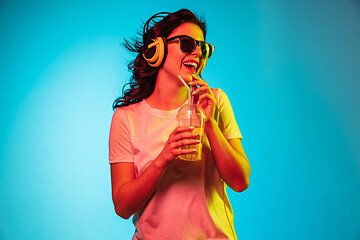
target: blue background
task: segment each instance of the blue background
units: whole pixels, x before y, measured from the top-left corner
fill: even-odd
[[[126,66],[133,57],[120,46],[124,37],[133,37],[143,21],[158,11],[174,11],[186,7],[205,17],[208,25],[207,40],[217,47],[202,76],[213,86],[222,88],[229,96],[244,138],[242,142],[252,166],[251,185],[244,193],[228,192],[235,214],[235,226],[239,239],[360,239],[360,96],[360,2],[355,0],[331,1],[284,1],[157,1],[71,0],[40,1],[1,0],[0,5],[0,73],[1,134],[0,151],[0,239],[130,239],[134,231],[131,220],[123,220],[115,214],[112,203],[107,143],[112,112],[111,103],[121,92],[121,87],[130,78]]]

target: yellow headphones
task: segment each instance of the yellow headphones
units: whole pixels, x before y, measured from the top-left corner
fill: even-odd
[[[151,40],[152,42],[147,47],[143,54],[144,59],[147,61],[150,66],[155,67],[160,67],[163,63],[165,60],[167,53],[167,46],[166,46],[164,38],[159,36]],[[206,65],[207,61],[207,59],[203,59],[201,64],[199,67],[197,74],[201,74],[201,73]]]
[[[160,67],[163,62],[163,61],[166,57],[167,50],[165,46],[165,42],[163,38],[159,36],[159,37],[156,38],[151,40],[153,42],[148,45],[148,49],[144,51],[143,56],[150,66],[155,67]]]

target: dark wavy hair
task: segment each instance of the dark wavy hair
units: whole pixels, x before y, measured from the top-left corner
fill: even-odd
[[[156,14],[146,21],[143,27],[143,31],[138,31],[138,37],[136,38],[132,42],[125,39],[124,45],[129,51],[138,53],[136,58],[128,66],[128,70],[132,72],[132,75],[129,82],[123,86],[123,95],[117,98],[113,103],[113,110],[115,110],[119,107],[127,106],[139,102],[148,97],[153,93],[159,68],[151,67],[143,57],[143,53],[151,42],[150,40],[159,36],[167,38],[173,30],[183,23],[190,22],[197,24],[201,29],[205,39],[206,33],[206,27],[204,22],[188,9],[182,9],[173,13],[161,12]]]

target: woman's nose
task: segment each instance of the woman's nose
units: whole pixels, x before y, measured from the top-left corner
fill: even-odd
[[[201,46],[199,45],[197,45],[195,49],[192,53],[193,54],[199,56],[201,56]]]

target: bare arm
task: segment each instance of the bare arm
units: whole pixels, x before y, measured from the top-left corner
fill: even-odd
[[[218,125],[214,117],[215,111],[215,107],[217,104],[215,97],[208,85],[204,80],[196,76],[193,76],[194,81],[188,84],[193,85],[197,85],[201,86],[192,94],[200,94],[199,100],[198,104],[204,109],[207,119],[204,129],[209,141],[215,159],[215,163],[221,177],[226,183],[229,186],[235,191],[240,192],[245,190],[249,185],[250,169],[250,165],[243,148],[240,139],[231,139],[227,140]]]
[[[212,119],[207,122],[206,129],[206,133],[210,143],[215,160],[215,163],[221,177],[226,183],[230,187],[235,191],[240,192],[245,190],[249,185],[249,179],[251,170],[250,165],[243,149],[240,139],[234,139],[226,140],[224,136],[218,126],[215,120]]]
[[[153,161],[138,178],[135,178],[134,169],[133,163],[116,163],[111,165],[112,196],[116,213],[123,218],[127,219],[134,213],[144,207],[145,204],[150,198],[156,189],[157,186],[160,181],[162,176],[165,171],[164,167],[157,166]]]
[[[123,218],[128,219],[133,214],[143,208],[155,191],[162,177],[170,163],[179,155],[191,153],[195,149],[179,149],[180,146],[196,144],[200,141],[197,138],[199,137],[189,131],[193,128],[189,127],[177,127],[170,135],[168,140],[161,152],[137,178],[135,176],[133,163],[123,162],[125,163],[115,163],[111,165],[112,197],[116,213]]]

